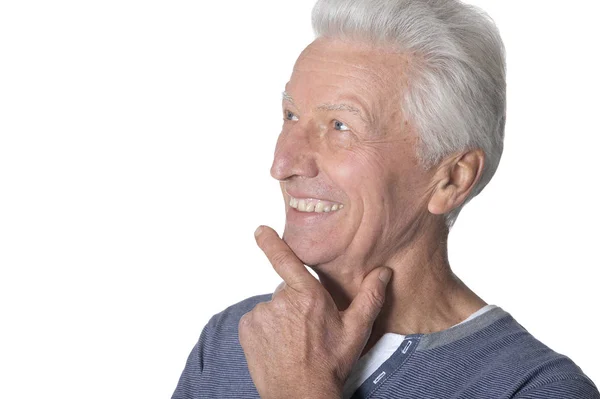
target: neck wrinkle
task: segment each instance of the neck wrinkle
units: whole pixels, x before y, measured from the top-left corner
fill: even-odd
[[[467,287],[452,271],[448,260],[447,249],[448,229],[426,228],[415,236],[411,243],[400,250],[384,264],[393,269],[394,273],[386,291],[386,299],[382,310],[376,320],[362,354],[364,355],[385,333],[390,332],[406,335],[413,334],[426,334],[447,329],[465,319],[475,311],[487,304]],[[320,268],[315,269],[321,282],[331,295],[340,311],[346,310],[359,290],[363,278],[372,270],[381,265],[374,265],[360,276],[347,273],[338,274],[330,272],[335,268],[329,268],[326,273]],[[362,265],[355,265],[356,270],[363,270]],[[349,264],[344,270],[353,270]]]
[[[402,292],[406,295],[418,292],[425,284],[430,285],[428,281],[438,281],[440,285],[447,281],[452,274],[447,255],[447,228],[442,228],[432,225],[424,226],[422,221],[417,221],[421,228],[412,230],[410,240],[402,239],[406,243],[399,246],[395,253],[387,255],[385,259],[379,260],[361,259],[362,264],[346,264],[342,266],[318,265],[313,267],[321,283],[328,291],[334,300],[340,311],[346,310],[359,291],[361,282],[372,270],[380,266],[387,266],[394,271],[392,278],[388,286],[387,294],[394,291]],[[389,301],[387,297],[385,308]],[[393,285],[394,289],[390,290]]]

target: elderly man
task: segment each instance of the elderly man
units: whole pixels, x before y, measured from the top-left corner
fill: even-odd
[[[283,127],[277,143],[271,173],[280,183],[287,211],[283,240],[269,227],[259,227],[254,236],[283,282],[273,294],[251,297],[215,315],[204,329],[189,358],[173,398],[600,398],[597,388],[573,362],[537,341],[503,309],[487,304],[452,273],[447,256],[447,235],[462,206],[486,187],[498,166],[503,146],[505,111],[505,75],[503,46],[495,26],[484,14],[455,0],[320,0],[313,10],[313,25],[318,37],[300,54],[282,98]],[[311,266],[320,279],[314,278],[303,265]]]

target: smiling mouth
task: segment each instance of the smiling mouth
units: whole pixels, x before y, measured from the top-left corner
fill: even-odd
[[[307,198],[309,199],[298,199],[290,196],[289,206],[301,212],[310,212],[319,213],[326,212],[324,213],[337,211],[343,209],[344,205],[334,202],[317,199]]]

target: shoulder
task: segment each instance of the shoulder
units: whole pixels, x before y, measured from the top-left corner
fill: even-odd
[[[598,391],[595,385],[569,357],[555,351],[539,340],[510,316],[504,319],[504,329],[490,336],[492,345],[500,350],[492,362],[495,366],[493,371],[498,377],[511,376],[510,379],[514,379],[515,398],[589,398],[600,399]]]
[[[557,379],[536,387],[530,387],[523,389],[512,398],[516,399],[600,399],[600,393],[593,383],[589,379],[576,375],[574,376]]]
[[[418,359],[423,359],[429,370],[433,368],[435,372],[434,378],[445,373],[451,373],[457,390],[465,389],[475,397],[485,397],[486,393],[495,392],[504,397],[525,398],[561,398],[580,397],[587,398],[588,396],[552,396],[548,392],[555,390],[559,393],[587,390],[593,395],[597,395],[597,390],[593,383],[575,363],[565,355],[556,352],[532,335],[508,313],[497,308],[473,320],[444,332],[432,334],[424,338],[416,353]],[[590,396],[595,399],[599,396]]]
[[[515,398],[528,393],[526,398],[533,397],[555,398],[585,397],[589,396],[565,396],[570,392],[575,393],[583,390],[598,393],[594,384],[570,358],[553,350],[534,336],[511,316],[507,315],[489,328],[478,346],[480,350],[488,353],[488,359],[493,366],[490,372],[500,378],[507,377],[515,383]],[[550,395],[555,391],[558,395]]]
[[[510,354],[505,360],[505,365],[519,371],[522,375],[522,383],[518,388],[515,398],[547,398],[568,399],[581,398],[600,399],[600,394],[596,386],[580,367],[567,356],[555,351],[532,335],[523,327],[515,322],[518,326],[514,331],[519,331],[518,338],[514,343],[514,348],[509,350]]]

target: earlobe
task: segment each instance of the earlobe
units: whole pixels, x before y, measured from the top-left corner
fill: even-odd
[[[464,202],[479,180],[482,174],[485,158],[484,152],[480,149],[474,149],[453,156],[442,163],[436,174],[437,183],[428,204],[428,209],[430,213],[438,215],[445,214],[460,206]]]

